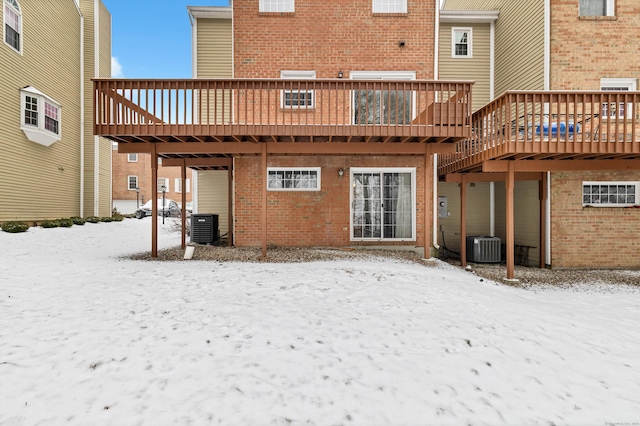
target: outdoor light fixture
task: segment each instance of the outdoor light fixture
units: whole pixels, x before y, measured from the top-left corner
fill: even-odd
[[[139,198],[140,188],[138,187],[135,188],[136,192],[136,197],[137,209],[139,209]]]
[[[343,78],[343,72],[341,69],[338,73],[338,78]]]
[[[399,41],[399,47],[405,47],[405,41]]]
[[[161,189],[163,197],[162,210],[162,222],[164,226],[165,220],[165,196],[167,188],[164,184],[163,186],[162,184]]]
[[[343,167],[342,169],[341,167],[338,171],[338,173],[339,177],[343,177],[344,173]]]

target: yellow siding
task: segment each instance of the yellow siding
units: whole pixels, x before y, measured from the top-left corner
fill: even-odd
[[[23,18],[23,55],[18,54],[1,41],[0,46],[0,63],[3,71],[0,81],[0,103],[2,110],[0,117],[0,146],[2,150],[0,157],[0,221],[16,220],[35,221],[50,218],[67,217],[79,214],[80,195],[80,88],[78,83],[80,78],[80,18],[73,0],[42,2],[22,0],[20,4]],[[61,104],[61,139],[47,148],[28,140],[20,127],[20,88],[32,86]],[[2,7],[0,16],[5,12]]]
[[[496,97],[509,90],[544,90],[544,2],[540,0],[446,0],[445,9],[450,10],[500,10],[500,15],[496,22],[495,33],[495,93]]]
[[[233,74],[232,63],[233,63],[232,50],[232,25],[231,20],[223,19],[208,19],[198,18],[197,23],[197,78],[232,78]]]
[[[202,171],[198,173],[198,213],[209,213],[218,214],[220,234],[223,235],[228,233],[228,171]]]
[[[80,6],[84,19],[84,79],[85,83],[84,92],[85,121],[84,156],[85,171],[84,174],[84,216],[94,215],[95,211],[94,207],[95,175],[94,161],[95,155],[94,145],[95,141],[93,134],[93,90],[91,79],[95,77],[95,70],[96,70],[94,53],[95,49],[96,29],[94,13],[94,6],[95,0],[80,0]]]
[[[111,186],[112,174],[111,164],[112,156],[111,141],[103,138],[99,138],[99,191],[98,216],[110,216],[112,209],[112,190]],[[111,78],[111,16],[101,1],[98,8],[99,14],[99,52],[96,52],[99,62],[99,76],[102,78]],[[93,125],[93,105],[92,103],[87,115],[92,119],[88,120],[89,124]],[[87,81],[88,86],[92,89],[92,81]],[[92,130],[86,135],[93,135]]]
[[[472,104],[473,112],[489,102],[490,98],[490,24],[459,24],[443,23],[440,27],[439,53],[440,79],[445,80],[474,80]],[[452,27],[472,27],[472,58],[453,58],[451,45],[452,41]]]

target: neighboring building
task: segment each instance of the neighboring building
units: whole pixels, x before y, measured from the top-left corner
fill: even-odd
[[[123,214],[132,214],[141,206],[152,197],[151,181],[152,177],[149,154],[118,154],[116,145],[115,143],[113,147],[112,165],[113,208]],[[158,193],[162,194],[162,187],[165,187],[165,197],[181,204],[182,200],[182,182],[181,169],[177,167],[164,167],[159,164],[157,182]],[[192,200],[192,174],[191,169],[186,169],[185,187],[186,201],[189,204]]]
[[[640,58],[637,54],[640,18],[637,1],[631,0],[513,1],[509,0],[446,0],[441,14],[440,51],[440,78],[448,79],[472,69],[472,78],[478,82],[487,82],[492,89],[488,93],[475,91],[481,84],[474,85],[474,108],[480,96],[483,105],[511,90],[582,91],[618,90],[635,92],[640,74]],[[549,181],[547,201],[540,201],[539,181],[516,178],[514,192],[515,244],[527,247],[529,264],[547,264],[554,268],[617,268],[640,267],[637,253],[640,248],[640,209],[627,207],[640,207],[640,168],[637,163],[638,135],[631,128],[637,126],[637,112],[633,113],[634,102],[608,102],[593,96],[593,104],[578,106],[580,100],[567,98],[564,110],[574,108],[577,123],[575,139],[584,138],[589,145],[578,155],[571,155],[570,146],[560,158],[569,161],[544,168],[544,163],[525,163],[532,155],[521,153],[511,156],[497,154],[492,158],[517,159],[530,170],[547,174],[544,178]],[[466,235],[497,236],[506,240],[505,181],[485,182],[492,173],[467,173]],[[460,197],[459,182],[440,182],[438,195],[447,197],[450,216],[439,219],[442,231],[439,242],[452,251],[461,251],[460,230]],[[468,30],[469,58],[454,58],[447,44],[451,39],[451,27]],[[624,204],[587,200],[586,190],[607,191],[624,187],[635,193],[626,196]],[[625,146],[606,143],[607,126],[626,136]],[[490,155],[458,168],[463,173],[491,159]],[[580,109],[592,109],[592,119],[581,120]],[[549,117],[543,114],[528,124],[535,126]],[[621,149],[629,153],[606,154],[609,149]],[[489,15],[495,22],[488,24],[481,20]],[[491,45],[486,47],[488,25]],[[607,160],[599,165],[586,160]],[[517,120],[521,123],[524,113],[522,109]],[[541,202],[546,213],[541,218]],[[559,124],[569,119],[557,118]],[[629,160],[624,164],[613,160]],[[550,155],[542,158],[556,159]]]
[[[93,88],[91,77],[110,77],[111,45],[111,16],[100,0],[60,0],[52,3],[33,0],[2,0],[3,41],[0,45],[0,61],[3,70],[0,82],[0,102],[2,106],[0,117],[0,144],[3,153],[0,157],[0,222],[15,220],[32,221],[74,216],[108,216],[111,211],[111,164],[110,141],[93,135]]]

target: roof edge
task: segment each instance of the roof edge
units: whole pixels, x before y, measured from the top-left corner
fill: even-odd
[[[472,23],[491,23],[498,19],[499,14],[499,10],[491,10],[487,11],[483,10],[440,10],[440,22],[449,22]]]

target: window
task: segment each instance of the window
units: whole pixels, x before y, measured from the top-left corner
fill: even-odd
[[[262,13],[294,13],[294,0],[260,0],[259,5],[259,11]]]
[[[579,11],[579,16],[614,16],[615,9],[614,0],[580,0]]]
[[[407,13],[407,0],[373,0],[373,13],[378,13],[382,14],[389,13],[400,13],[404,14]]]
[[[583,206],[600,207],[628,207],[640,205],[639,198],[640,182],[631,182],[583,182]]]
[[[396,240],[413,241],[416,237],[416,213],[415,168],[383,169],[371,169],[351,168],[351,240]]]
[[[138,189],[138,180],[137,176],[128,176],[128,189],[130,190],[134,190]]]
[[[4,0],[4,40],[6,44],[16,51],[20,53],[22,52],[22,16],[18,2],[15,0]]]
[[[355,90],[353,93],[353,124],[409,124],[414,114],[414,109],[413,104],[414,94],[408,90]],[[415,80],[416,76],[415,72],[375,71],[352,71],[350,75],[352,79],[377,80],[396,80],[400,81],[407,80]]]
[[[315,107],[315,98],[313,90],[308,89],[309,85],[301,82],[285,83],[285,88],[281,93],[281,108],[306,109],[310,109]],[[299,80],[310,79],[316,79],[316,71],[281,71],[281,79],[295,79]]]
[[[472,58],[472,28],[457,28],[453,27],[452,30],[452,58]]]
[[[178,193],[182,193],[182,179],[180,178],[175,178],[174,183],[175,192]],[[186,193],[190,193],[190,179],[187,178],[185,182],[186,189]]]
[[[134,153],[130,153],[129,155],[128,153],[128,162],[138,162],[138,154]]]
[[[59,104],[35,88],[29,86],[21,89],[21,128],[29,140],[46,146],[50,145],[61,138],[61,130],[60,126],[61,114],[61,108]]]
[[[606,102],[602,104],[602,118],[626,118],[631,119],[633,112],[631,104],[626,104],[623,102],[618,103],[614,102]],[[630,78],[602,78],[600,84],[600,90],[605,91],[636,91],[636,79]]]
[[[163,192],[162,189],[163,185],[165,189],[165,192],[169,192],[169,179],[167,178],[158,178],[157,181],[157,192]]]
[[[318,166],[317,168],[268,168],[267,175],[267,189],[271,191],[319,191],[321,187],[321,170]]]

